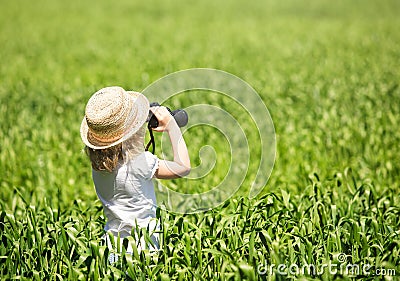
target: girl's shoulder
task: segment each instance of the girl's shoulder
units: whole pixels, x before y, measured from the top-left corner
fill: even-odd
[[[127,169],[129,169],[129,172],[132,173],[137,176],[141,177],[145,179],[151,179],[158,168],[158,159],[155,155],[148,151],[145,151],[136,156],[134,159],[130,160],[125,164]]]

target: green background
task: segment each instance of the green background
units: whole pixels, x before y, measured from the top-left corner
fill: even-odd
[[[0,273],[4,279],[19,277],[23,279],[116,279],[120,276],[146,276],[152,279],[258,279],[280,279],[283,275],[261,276],[256,271],[258,264],[322,263],[335,260],[338,253],[345,253],[352,264],[368,263],[377,267],[396,268],[399,275],[399,240],[400,108],[399,72],[400,52],[400,5],[398,1],[194,1],[10,1],[0,0],[0,191],[1,217]],[[277,139],[277,155],[274,169],[261,197],[251,200],[237,196],[215,210],[191,216],[176,215],[163,212],[165,246],[157,258],[146,256],[128,257],[111,266],[105,260],[108,250],[98,245],[104,221],[90,177],[90,164],[82,151],[79,129],[87,99],[97,90],[108,85],[118,85],[127,89],[141,91],[152,82],[172,72],[195,67],[217,68],[236,75],[250,84],[260,95],[267,106],[274,122]],[[193,162],[199,163],[198,149],[211,139],[219,156],[226,152],[226,142],[218,139],[211,129],[185,135]],[[190,183],[190,191],[203,190],[223,177],[226,169],[217,166],[212,176],[197,185]],[[315,277],[327,280],[349,276],[323,274]],[[175,106],[186,106],[191,100],[176,99]],[[172,189],[186,184],[185,180],[170,182]],[[248,176],[255,174],[257,165],[252,161]],[[211,99],[202,101],[218,105],[224,102]],[[246,180],[242,187],[245,191],[252,181]],[[259,151],[253,146],[256,160]],[[306,274],[297,278],[312,278]]]

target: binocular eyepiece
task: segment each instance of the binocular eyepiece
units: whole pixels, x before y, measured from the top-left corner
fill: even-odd
[[[170,108],[166,107],[167,109],[174,118],[176,121],[179,127],[183,127],[187,125],[188,121],[188,115],[186,111],[182,109],[178,109],[173,111],[170,110]],[[149,125],[148,123],[149,128],[154,128],[158,127],[159,123],[156,117],[153,113],[154,112],[149,111],[148,120],[147,118]],[[160,104],[156,102],[152,102],[151,104],[150,102],[150,107],[160,106]]]

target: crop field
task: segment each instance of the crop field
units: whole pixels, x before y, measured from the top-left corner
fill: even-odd
[[[400,17],[400,2],[396,0],[227,1],[105,1],[0,0],[0,280],[360,280],[400,280]],[[273,170],[261,193],[252,199],[248,195],[262,156],[256,124],[239,104],[225,96],[203,91],[177,95],[167,103],[174,108],[206,104],[226,110],[242,127],[249,145],[250,158],[228,163],[229,142],[219,128],[196,125],[184,133],[193,167],[208,169],[212,158],[215,163],[204,177],[161,182],[171,190],[192,194],[208,191],[222,181],[230,169],[244,178],[235,194],[216,207],[204,212],[182,214],[159,208],[162,242],[160,251],[155,255],[146,250],[128,255],[121,249],[121,258],[113,265],[108,262],[110,250],[100,244],[105,218],[91,179],[90,162],[84,153],[79,131],[86,102],[93,93],[102,87],[117,85],[129,90],[142,91],[157,79],[174,72],[193,68],[208,68],[226,71],[246,81],[259,95],[269,110],[276,135],[276,155]],[[163,137],[156,135],[156,154],[162,159],[160,144]],[[190,119],[202,120],[201,112]],[[140,233],[149,238],[144,228]],[[242,166],[248,161],[247,172]]]

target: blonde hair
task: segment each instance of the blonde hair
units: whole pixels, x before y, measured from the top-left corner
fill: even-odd
[[[122,159],[122,143],[116,145],[109,148],[103,149],[94,149],[87,146],[85,147],[85,151],[91,162],[93,170],[111,172],[116,169],[117,165]]]
[[[128,139],[123,142],[111,147],[103,149],[94,149],[87,146],[85,147],[85,151],[89,158],[91,162],[92,168],[97,171],[106,171],[111,173],[117,168],[118,164],[123,164],[133,159],[138,155],[144,151],[144,145],[145,125],[143,125],[137,132]]]

